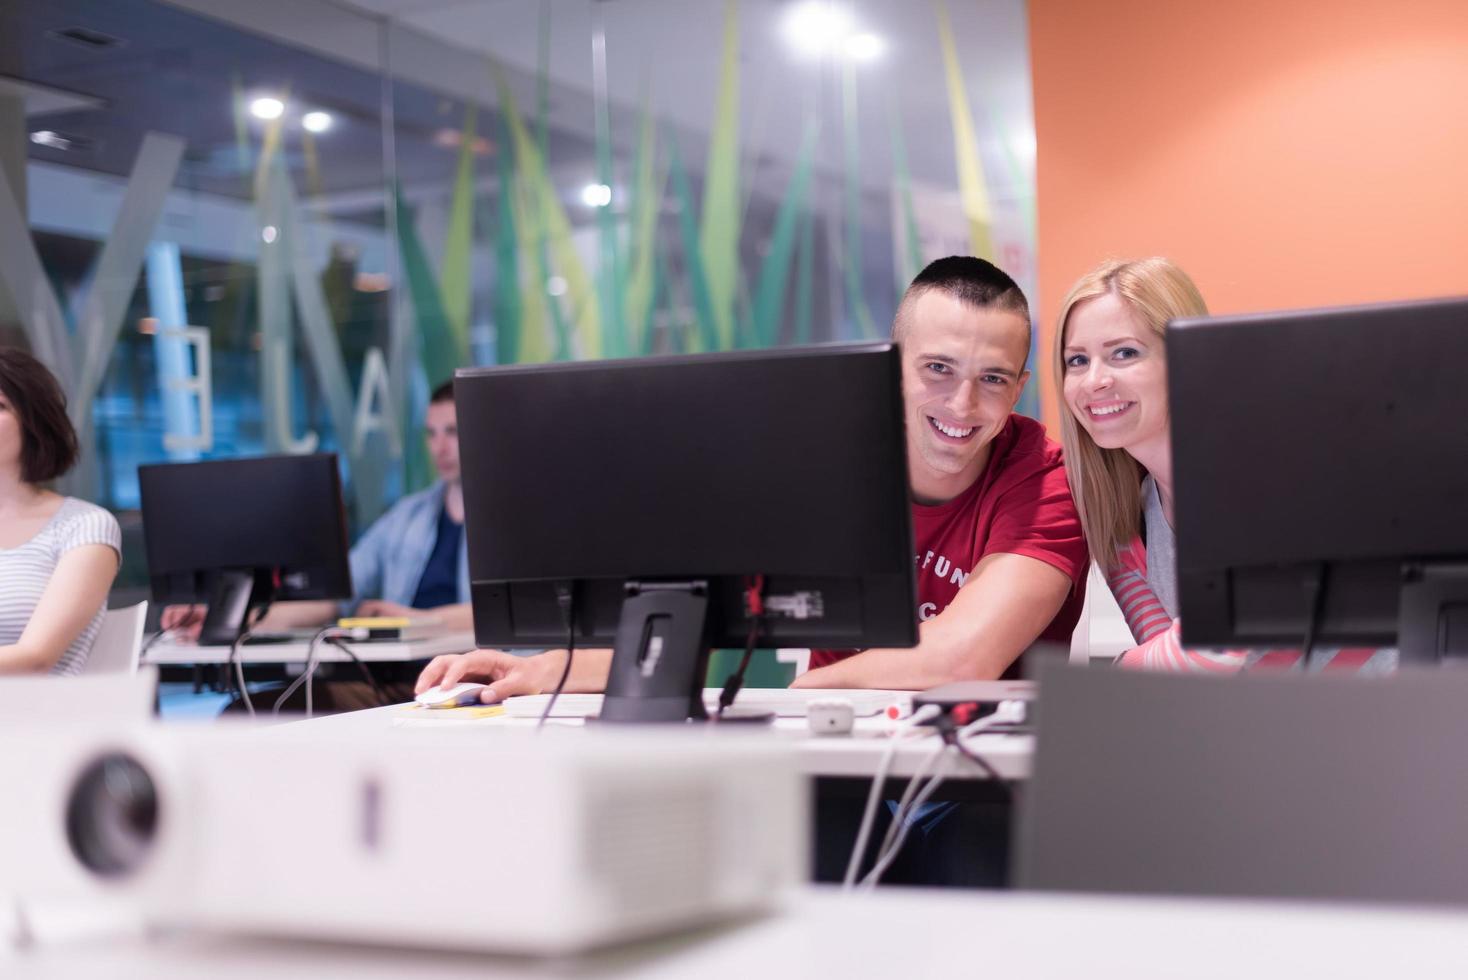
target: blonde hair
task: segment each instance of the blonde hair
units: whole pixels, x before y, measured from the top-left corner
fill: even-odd
[[[1138,536],[1140,524],[1142,466],[1124,450],[1100,448],[1079,423],[1064,398],[1066,329],[1071,312],[1081,303],[1111,293],[1123,301],[1143,324],[1161,337],[1169,319],[1208,314],[1200,292],[1187,274],[1167,258],[1153,257],[1134,261],[1106,260],[1079,279],[1070,290],[1061,307],[1055,341],[1053,362],[1056,389],[1062,399],[1061,433],[1067,477],[1090,551],[1103,568],[1113,567],[1119,554]]]

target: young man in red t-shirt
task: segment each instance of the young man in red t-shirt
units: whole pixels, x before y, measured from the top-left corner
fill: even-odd
[[[1035,420],[1012,414],[1029,375],[1025,368],[1031,337],[1028,307],[1021,291],[1009,276],[981,258],[948,257],[929,264],[908,287],[894,320],[893,337],[901,346],[915,545],[920,639],[918,648],[852,652],[813,651],[810,670],[795,681],[795,687],[922,689],[950,681],[1017,676],[1019,655],[1039,638],[1068,646],[1082,605],[1089,558],[1061,459],[1061,449]]]
[[[932,262],[909,286],[894,318],[893,337],[901,346],[916,554],[920,641],[917,648],[813,653],[811,670],[796,680],[795,687],[923,689],[954,680],[995,678],[1016,673],[1018,657],[1039,638],[1067,644],[1079,616],[1089,559],[1056,442],[1048,440],[1040,423],[1012,413],[1030,373],[1025,370],[1031,335],[1027,302],[1012,279],[990,263],[973,257],[950,257]],[[485,703],[554,688],[566,659],[562,650],[524,658],[482,650],[433,660],[418,679],[417,691],[470,679],[492,684],[480,693]],[[611,650],[587,650],[576,655],[566,691],[601,691],[606,684]]]

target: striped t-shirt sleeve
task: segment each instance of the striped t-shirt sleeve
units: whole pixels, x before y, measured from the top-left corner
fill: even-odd
[[[116,519],[105,509],[74,498],[66,498],[52,519],[30,540],[0,554],[0,644],[18,642],[51,582],[57,567],[67,553],[86,545],[104,545],[121,556],[121,534]],[[105,600],[94,610],[81,632],[61,655],[51,670],[52,675],[74,675],[82,671],[100,629],[105,611]]]
[[[121,557],[121,531],[116,519],[108,510],[70,497],[64,505],[69,510],[55,528],[52,572],[65,553],[83,546],[97,544],[111,547]],[[75,675],[82,671],[100,629],[106,609],[105,600],[78,637],[68,648],[51,672],[57,675]]]
[[[76,508],[76,513],[58,527],[55,553],[58,560],[66,552],[85,545],[94,544],[106,545],[121,555],[121,537],[120,528],[115,517],[105,509],[77,501],[81,506]]]

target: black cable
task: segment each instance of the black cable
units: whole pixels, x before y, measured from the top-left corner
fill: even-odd
[[[555,590],[558,604],[561,608],[567,627],[566,661],[557,684],[548,701],[537,724],[537,730],[544,726],[551,713],[558,698],[567,682],[571,669],[574,652],[575,628],[575,598],[574,583],[556,583]]]
[[[716,718],[722,718],[727,708],[731,706],[742,689],[748,666],[751,660],[759,631],[760,619],[755,616],[739,664],[726,680],[719,697]]]
[[[1329,566],[1325,561],[1315,564],[1312,574],[1307,575],[1306,584],[1308,603],[1308,616],[1300,663],[1302,673],[1308,672],[1310,661],[1316,642],[1319,626],[1322,619],[1329,575]]]
[[[327,642],[346,653],[373,691],[379,702],[380,706],[386,706],[396,702],[390,698],[356,652],[351,648],[343,637],[335,636],[326,638]]]
[[[745,647],[740,661],[735,671],[727,678],[719,697],[716,718],[721,720],[727,708],[733,704],[742,688],[757,640],[763,624],[764,612],[762,591],[763,587],[763,575],[755,576],[753,583],[746,584],[746,600],[749,607],[751,623]]]
[[[963,744],[956,731],[951,729],[941,733],[940,737],[948,745],[954,748],[967,759],[977,765],[987,778],[1002,787],[1008,787],[1002,778],[989,762]]]
[[[145,642],[139,652],[139,664],[143,663],[149,650],[164,636],[177,632],[179,627],[165,629],[161,628]],[[197,607],[197,602],[189,605],[185,618],[185,624],[191,619]]]

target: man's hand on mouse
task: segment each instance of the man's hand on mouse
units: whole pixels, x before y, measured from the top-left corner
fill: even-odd
[[[480,703],[493,704],[510,697],[542,693],[553,688],[565,661],[565,651],[560,650],[527,657],[514,656],[497,650],[478,650],[468,653],[435,657],[423,670],[415,685],[415,695],[437,686],[446,690],[463,681],[473,681],[490,685],[480,691]]]
[[[206,611],[206,607],[199,605],[169,605],[164,608],[160,617],[160,629],[169,632],[176,642],[196,642],[202,626]]]

